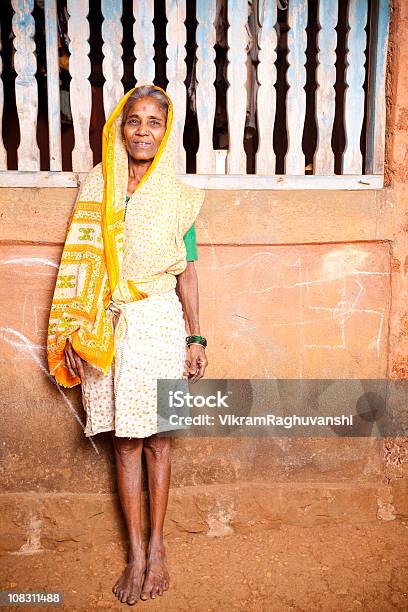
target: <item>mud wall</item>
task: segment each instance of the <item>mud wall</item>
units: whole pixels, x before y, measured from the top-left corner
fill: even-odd
[[[408,42],[404,33],[408,24],[408,5],[395,3],[392,16],[387,89],[387,187],[381,190],[341,191],[208,191],[197,225],[198,238],[201,327],[209,342],[207,377],[368,378],[408,378],[408,215]],[[78,389],[66,390],[55,386],[47,373],[45,345],[48,317],[58,264],[76,189],[0,189],[1,234],[0,239],[1,292],[3,296],[0,369],[2,429],[1,453],[2,483],[3,547],[10,552],[21,547],[56,546],[57,542],[115,533],[120,517],[116,496],[112,450],[109,433],[86,439],[82,432],[84,416]],[[215,535],[283,522],[360,521],[390,520],[407,514],[407,439],[241,439],[175,440],[173,448],[173,475],[167,530],[201,531]],[[104,514],[102,530],[87,532],[81,519],[96,515],[101,507]]]

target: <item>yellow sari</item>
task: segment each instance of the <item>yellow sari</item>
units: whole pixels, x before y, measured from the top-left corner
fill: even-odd
[[[110,316],[106,310],[112,298],[125,303],[145,298],[151,293],[166,291],[175,286],[175,277],[185,269],[186,263],[183,236],[193,224],[204,200],[204,192],[183,183],[176,177],[174,166],[173,106],[171,100],[161,88],[154,86],[166,95],[169,107],[165,134],[151,166],[138,185],[129,202],[134,209],[163,209],[167,215],[163,215],[163,227],[157,226],[157,236],[163,240],[170,240],[166,227],[172,215],[176,220],[176,235],[171,245],[157,243],[151,251],[143,241],[143,234],[138,237],[144,259],[131,258],[139,262],[136,276],[133,269],[128,269],[126,278],[120,277],[126,236],[124,214],[128,177],[128,159],[121,133],[122,110],[128,98],[136,88],[129,91],[120,101],[104,126],[103,135],[102,160],[89,174],[81,188],[71,219],[60,263],[49,319],[47,346],[47,354],[50,373],[55,376],[57,382],[65,387],[72,387],[81,383],[80,378],[70,374],[65,362],[64,351],[68,336],[75,351],[81,358],[107,374],[114,355],[114,332]]]

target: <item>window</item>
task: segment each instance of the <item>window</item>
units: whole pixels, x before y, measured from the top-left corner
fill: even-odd
[[[9,0],[0,6],[4,101],[4,109],[0,100],[4,128],[0,146],[0,185],[76,185],[79,177],[100,161],[102,125],[122,93],[138,83],[152,82],[166,89],[174,101],[178,173],[186,180],[207,188],[255,189],[284,188],[371,188],[383,185],[385,117],[384,91],[389,9],[388,0],[224,0],[177,3],[164,0],[134,3],[130,0],[80,0]]]

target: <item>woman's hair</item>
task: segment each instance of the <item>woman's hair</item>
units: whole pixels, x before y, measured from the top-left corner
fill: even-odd
[[[159,103],[160,107],[164,114],[166,120],[167,120],[168,108],[168,101],[164,93],[157,89],[151,86],[147,85],[136,88],[134,92],[128,98],[122,112],[122,129],[126,122],[129,111],[135,101],[141,98],[148,96],[153,97]]]

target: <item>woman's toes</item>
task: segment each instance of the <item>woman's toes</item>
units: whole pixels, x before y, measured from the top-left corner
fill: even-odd
[[[127,600],[128,605],[134,605],[137,601],[138,600],[138,596],[136,594],[132,594],[127,598],[126,602]]]
[[[121,589],[121,583],[119,579],[114,585],[112,590],[115,595],[118,596],[119,592]]]

